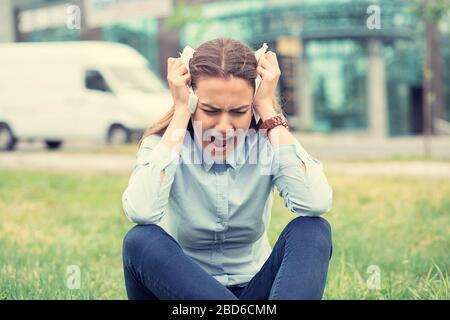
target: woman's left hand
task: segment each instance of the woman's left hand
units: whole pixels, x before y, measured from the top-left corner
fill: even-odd
[[[257,73],[261,76],[262,80],[258,90],[254,99],[254,106],[257,112],[261,115],[262,108],[273,108],[272,103],[272,98],[275,94],[278,81],[281,74],[275,52],[269,51],[260,57],[257,69]]]

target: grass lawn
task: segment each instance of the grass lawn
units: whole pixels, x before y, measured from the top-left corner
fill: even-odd
[[[0,299],[125,299],[121,257],[121,240],[131,225],[121,211],[121,194],[128,180],[128,176],[98,176],[0,170]],[[335,192],[333,210],[324,216],[332,223],[334,247],[325,294],[325,299],[450,299],[449,267],[450,231],[450,183],[445,180],[421,180],[392,178],[328,176]],[[277,196],[275,201],[269,235],[272,246],[283,228],[294,215],[284,208],[281,199]],[[81,272],[81,289],[69,290],[66,286],[66,270],[69,265],[79,265]],[[381,285],[379,290],[369,289],[366,282],[370,275],[367,271],[370,266],[376,266],[381,272]]]

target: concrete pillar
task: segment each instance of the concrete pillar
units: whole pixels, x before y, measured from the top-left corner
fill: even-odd
[[[15,42],[15,35],[13,7],[13,0],[2,0],[0,3],[0,20],[1,24],[0,33],[0,42]]]
[[[158,51],[159,64],[155,67],[159,68],[159,73],[162,79],[166,79],[167,75],[167,61],[168,57],[173,57],[179,52],[181,52],[183,48],[180,47],[180,28],[169,29],[165,27],[168,17],[162,17],[158,19],[158,39],[159,53]]]
[[[385,67],[383,55],[383,45],[381,40],[373,38],[368,41],[367,46],[368,61],[367,86],[367,94],[369,131],[372,137],[377,138],[383,138],[388,136],[388,118],[387,105],[386,88]]]
[[[299,109],[297,113],[299,122],[299,127],[301,131],[309,131],[313,129],[314,120],[314,116],[312,103],[311,92],[311,87],[308,72],[308,62],[304,54],[300,54],[298,64],[296,91],[298,96],[297,101],[299,101]]]

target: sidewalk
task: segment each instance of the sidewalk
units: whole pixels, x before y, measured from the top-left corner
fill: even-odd
[[[327,174],[338,174],[356,176],[396,176],[422,178],[450,178],[450,137],[434,137],[432,143],[432,160],[423,159],[423,139],[416,137],[395,138],[383,140],[377,140],[354,136],[330,136],[301,134],[295,133],[296,137],[310,154],[322,161]],[[20,146],[18,151],[0,153],[0,169],[37,170],[64,172],[76,172],[92,174],[130,174],[134,166],[135,156],[132,152],[125,154],[94,153],[93,151],[98,145],[81,147],[67,144],[68,148],[75,148],[76,152],[61,152],[57,151],[49,152],[34,145],[30,146],[24,145]],[[400,159],[410,159],[405,162]]]
[[[10,153],[2,154],[0,158],[0,169],[31,170],[40,170],[65,173],[101,174],[128,175],[132,172],[135,157],[131,155],[108,155],[76,154],[39,152],[33,153],[16,152]],[[389,176],[406,177],[424,179],[450,179],[450,161],[441,162],[439,161],[351,161],[331,160],[322,160],[326,174],[336,175],[357,176]]]
[[[419,158],[424,157],[424,138],[420,136],[416,136],[400,137],[384,139],[375,139],[364,135],[346,134],[338,134],[328,135],[316,134],[294,133],[295,136],[310,154],[320,159],[330,159],[334,160],[338,159],[347,160],[370,160],[391,159],[396,157],[407,158]],[[431,139],[430,145],[431,147],[431,158],[440,158],[450,160],[450,136],[436,136]]]
[[[411,161],[377,162],[338,162],[328,161],[324,163],[324,169],[327,175],[362,176],[395,177],[423,179],[446,179],[450,181],[450,162]]]

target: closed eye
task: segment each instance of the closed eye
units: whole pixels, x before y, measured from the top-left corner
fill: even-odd
[[[202,110],[205,112],[209,114],[216,114],[221,111],[218,110]],[[247,111],[248,110],[244,111],[232,111],[234,110],[230,111],[233,114],[238,115],[245,114]]]
[[[214,114],[220,112],[217,110],[202,110],[205,112],[209,114]]]

